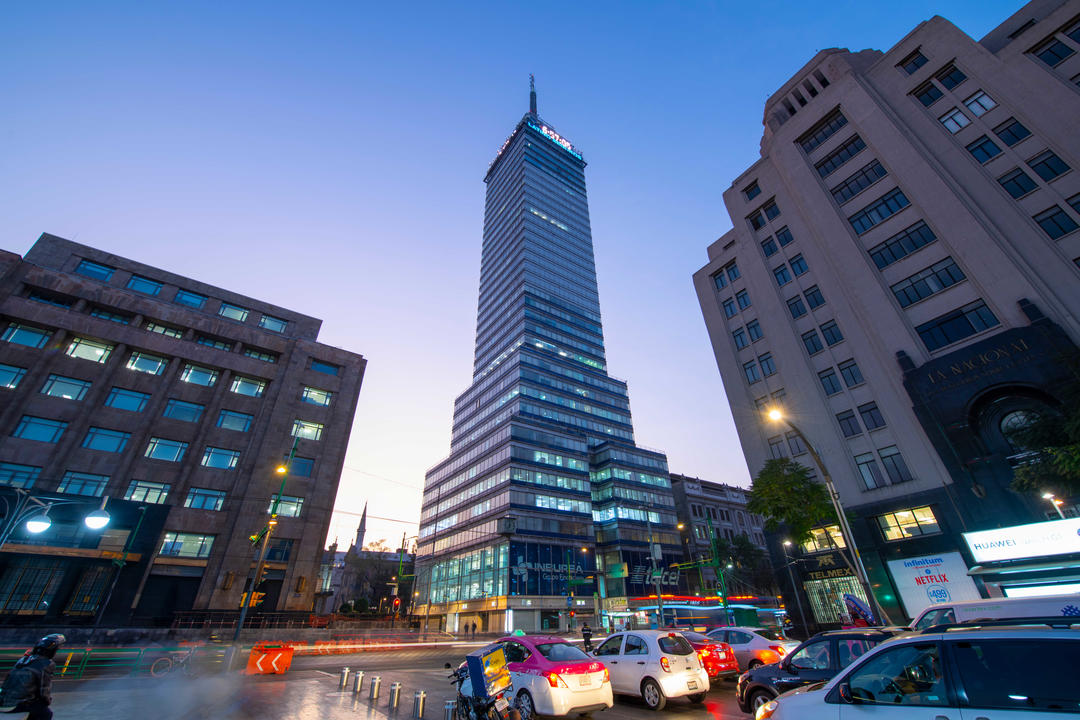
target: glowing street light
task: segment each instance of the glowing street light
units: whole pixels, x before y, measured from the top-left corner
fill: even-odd
[[[1064,501],[1055,497],[1051,492],[1046,492],[1041,496],[1053,505],[1059,516],[1062,520],[1066,518],[1061,507],[1064,503]]]
[[[110,521],[110,514],[104,509],[108,498],[103,498],[101,507],[85,516],[84,523],[90,530],[100,530],[107,526]]]
[[[27,520],[25,527],[30,532],[36,534],[46,531],[51,527],[51,521],[48,517],[46,509],[46,511],[34,516]]]

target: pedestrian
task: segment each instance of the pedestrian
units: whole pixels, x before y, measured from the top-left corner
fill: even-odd
[[[472,639],[475,640],[477,631],[477,626],[476,622],[473,622],[471,626],[472,630]]]
[[[62,634],[51,634],[42,638],[17,661],[0,688],[0,707],[11,707],[5,713],[28,713],[27,720],[51,720],[53,714],[50,708],[52,679],[55,668],[53,658],[59,648],[66,640]]]
[[[592,652],[592,647],[591,641],[592,635],[592,631],[587,622],[585,622],[581,630],[585,652]]]

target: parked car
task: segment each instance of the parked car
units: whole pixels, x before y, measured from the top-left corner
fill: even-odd
[[[589,656],[578,647],[559,637],[536,635],[514,635],[498,640],[503,647],[511,677],[516,704],[523,720],[530,720],[536,715],[563,716],[573,714],[583,714],[612,707],[613,697],[609,674],[603,663]]]
[[[739,667],[733,651],[726,643],[710,638],[703,634],[690,631],[679,632],[686,638],[697,653],[699,658],[709,677],[710,684],[714,684],[722,678],[738,674]]]
[[[725,627],[711,631],[706,635],[716,641],[726,642],[733,650],[741,670],[751,669],[760,665],[778,662],[789,652],[797,647],[799,643],[788,638],[775,629],[755,627]]]
[[[669,698],[686,697],[692,703],[703,703],[710,686],[708,675],[690,642],[681,633],[663,630],[641,630],[610,635],[593,654],[606,665],[609,670],[613,692],[621,694],[640,695],[650,709],[661,710]]]
[[[913,621],[909,627],[914,630],[923,630],[933,625],[991,619],[1008,619],[1065,616],[1068,608],[1080,608],[1080,593],[1029,597],[1010,597],[952,602],[932,605],[923,610]]]
[[[800,645],[779,662],[755,667],[742,674],[739,678],[736,689],[736,699],[741,710],[753,714],[760,707],[779,695],[792,689],[831,679],[834,675],[877,644],[897,634],[896,630],[874,629],[855,629],[822,632],[815,635]]]
[[[957,626],[943,631],[902,634],[879,644],[826,683],[790,691],[761,706],[756,713],[757,720],[844,720],[854,718],[965,720],[1074,720],[1080,710],[1080,686],[1076,682],[1076,668],[1080,666],[1080,627],[1037,627],[1030,625]]]

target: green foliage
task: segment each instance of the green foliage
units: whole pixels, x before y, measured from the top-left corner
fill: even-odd
[[[788,527],[793,542],[798,544],[809,540],[811,529],[824,523],[836,521],[836,516],[825,486],[812,479],[807,468],[787,458],[768,460],[753,482],[749,493],[747,511],[764,516],[767,530],[774,531],[784,524]]]
[[[1014,470],[1013,489],[1022,492],[1053,492],[1063,497],[1080,494],[1080,380],[1074,380],[1057,389],[1063,403],[1057,410],[1035,414],[1031,423],[1010,433],[1009,439],[1016,447],[1029,449],[1035,453]],[[1080,370],[1076,358],[1071,358],[1073,378],[1080,377]]]

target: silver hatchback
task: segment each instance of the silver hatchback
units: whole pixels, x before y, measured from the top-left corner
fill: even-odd
[[[707,632],[707,636],[715,640],[725,642],[730,645],[739,664],[740,671],[751,669],[760,665],[778,662],[788,653],[798,647],[800,643],[789,639],[774,629],[755,627],[724,627]]]

